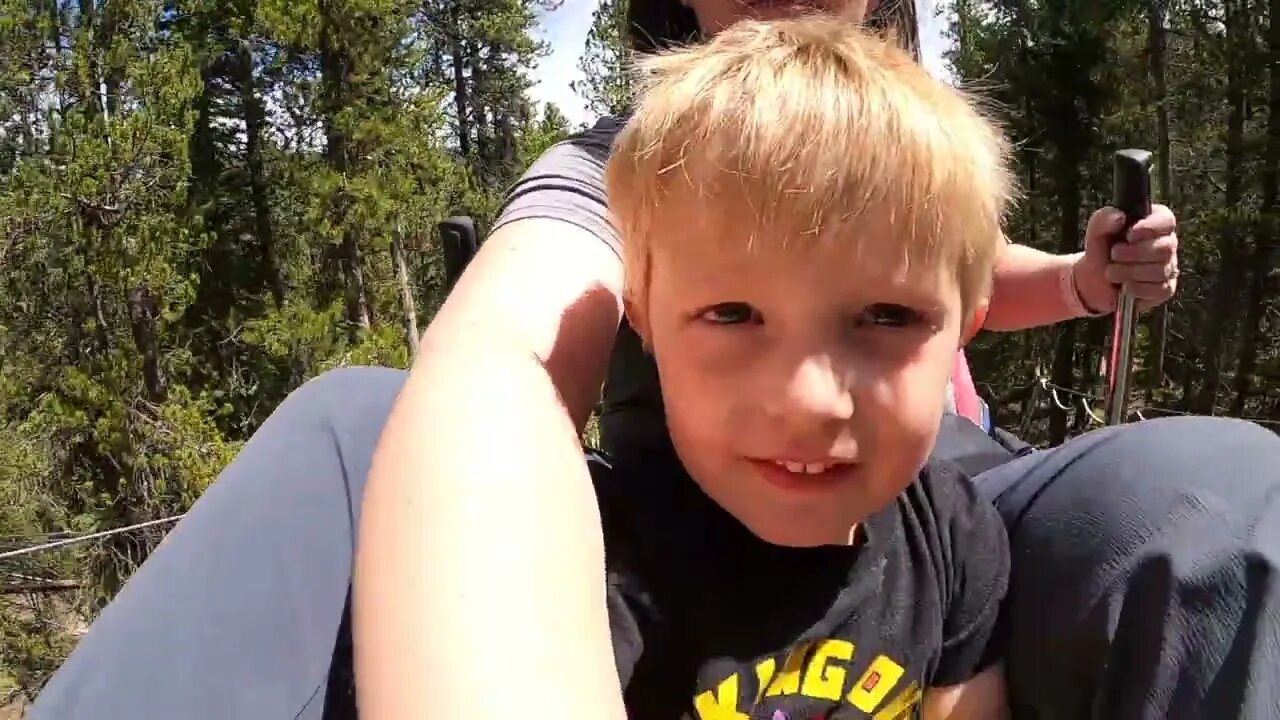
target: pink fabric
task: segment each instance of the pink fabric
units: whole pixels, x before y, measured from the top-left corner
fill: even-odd
[[[963,350],[959,350],[953,367],[952,382],[957,414],[967,418],[977,424],[981,424],[982,415],[980,401]]]

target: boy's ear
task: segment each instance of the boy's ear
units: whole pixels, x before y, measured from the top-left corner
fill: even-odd
[[[647,318],[637,302],[631,297],[628,296],[623,298],[623,309],[625,318],[641,339],[644,349],[648,350],[650,346],[650,338]]]
[[[984,326],[989,309],[989,297],[983,297],[975,306],[961,337],[961,347],[967,346]]]

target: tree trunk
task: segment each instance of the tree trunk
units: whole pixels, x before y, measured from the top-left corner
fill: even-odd
[[[1154,92],[1154,107],[1157,123],[1156,168],[1156,197],[1168,204],[1178,206],[1172,194],[1170,137],[1166,75],[1166,45],[1165,20],[1168,0],[1148,0],[1148,64]],[[1149,351],[1147,384],[1149,403],[1153,391],[1162,387],[1165,374],[1165,360],[1167,341],[1169,303],[1165,303],[1148,315],[1148,328],[1151,341]]]
[[[402,303],[404,328],[408,345],[411,353],[411,357],[416,357],[418,352],[419,333],[417,323],[415,302],[404,253],[402,232],[398,226],[396,231],[392,238],[391,247],[392,260],[399,287]]]
[[[157,329],[159,308],[147,285],[141,284],[129,292],[128,303],[131,332],[136,349],[142,358],[144,390],[146,399],[153,404],[163,403],[167,396],[167,388],[160,361],[159,336]]]
[[[467,55],[471,73],[472,92],[470,98],[471,123],[475,133],[475,155],[473,167],[477,176],[482,182],[491,176],[493,166],[492,137],[486,112],[486,98],[485,75],[482,66],[478,44],[472,41],[467,43],[468,51]]]
[[[266,124],[266,115],[255,80],[253,54],[246,41],[240,40],[236,50],[234,70],[244,116],[246,136],[246,163],[250,181],[250,189],[254,215],[254,227],[258,242],[262,266],[261,272],[277,307],[282,306],[286,290],[284,278],[277,262],[273,228],[270,214],[269,187],[263,156],[263,146]]]
[[[1243,192],[1245,140],[1244,135],[1245,106],[1243,49],[1247,18],[1241,0],[1227,0],[1226,5],[1227,102],[1229,111],[1226,131],[1224,201],[1228,219],[1220,240],[1220,265],[1207,310],[1206,330],[1202,343],[1204,362],[1200,386],[1192,402],[1191,410],[1198,414],[1211,415],[1216,412],[1216,403],[1222,380],[1223,364],[1227,343],[1238,323],[1236,294],[1245,280],[1242,228],[1238,219]]]
[[[460,155],[464,158],[470,158],[472,150],[469,117],[471,103],[464,71],[465,62],[462,47],[461,30],[457,9],[455,9],[449,13],[448,43],[453,73],[454,102],[458,125],[457,130]]]
[[[1242,416],[1254,389],[1253,379],[1257,369],[1267,289],[1280,222],[1280,119],[1280,0],[1269,0],[1269,24],[1266,35],[1266,52],[1269,88],[1267,129],[1261,176],[1261,195],[1260,222],[1256,228],[1254,250],[1248,263],[1250,274],[1245,308],[1246,312],[1229,413],[1234,416]]]
[[[320,45],[324,123],[326,139],[325,159],[336,175],[346,178],[349,167],[349,140],[337,117],[342,108],[347,105],[353,70],[350,56],[334,37],[333,4],[331,0],[321,3]],[[354,225],[346,215],[350,201],[345,190],[340,190],[333,206],[335,225],[343,228],[337,254],[344,280],[346,319],[353,337],[372,328],[372,316],[363,274],[359,248]]]

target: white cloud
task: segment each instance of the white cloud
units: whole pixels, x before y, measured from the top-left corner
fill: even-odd
[[[582,77],[577,65],[584,48],[593,13],[599,0],[565,0],[558,9],[543,14],[538,34],[550,47],[550,56],[543,59],[531,74],[534,84],[530,95],[539,103],[555,103],[575,125],[593,122],[596,118],[590,116],[583,100],[570,88],[570,83]],[[946,36],[948,18],[945,0],[917,0],[919,9],[921,46],[924,65],[937,77],[948,78],[952,77],[941,54],[949,48],[950,40]]]

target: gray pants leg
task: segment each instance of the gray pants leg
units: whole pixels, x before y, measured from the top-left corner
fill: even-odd
[[[1040,720],[1280,719],[1280,438],[1256,425],[1227,419],[1177,417],[1100,430],[986,472],[977,479],[980,488],[996,501],[1010,531],[1013,575],[1005,619],[1011,646],[1006,666],[1018,717]]]
[[[359,504],[375,443],[405,376],[404,372],[355,367],[328,373],[299,388],[282,404],[108,606],[38,698],[28,717],[32,720],[275,720],[355,717],[351,691],[349,635],[344,622]]]

